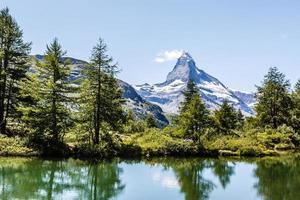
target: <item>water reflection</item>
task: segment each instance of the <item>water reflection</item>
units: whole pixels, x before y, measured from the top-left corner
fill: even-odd
[[[211,180],[204,176],[204,170],[211,170],[213,173],[219,180],[224,190],[230,182],[230,178],[234,173],[234,165],[230,165],[232,163],[225,160],[219,159],[176,159],[168,158],[166,159],[156,159],[146,162],[149,164],[159,164],[163,165],[167,169],[171,169],[174,173],[176,177],[177,181],[172,180],[173,185],[177,184],[181,191],[184,195],[186,200],[209,199],[209,194],[216,188],[216,184]]]
[[[66,199],[109,199],[119,194],[125,187],[119,178],[119,176],[122,171],[116,163],[109,163],[89,164],[78,161],[71,160],[67,161],[45,161],[33,159],[32,160],[22,159],[5,159],[0,160],[1,166],[1,172],[0,184],[2,189],[0,195],[1,199]]]
[[[241,198],[255,199],[258,198],[268,200],[280,200],[284,199],[289,200],[295,199],[300,196],[300,156],[287,157],[244,160],[236,159],[180,159],[166,158],[138,161],[118,161],[102,162],[95,164],[71,159],[63,161],[55,161],[35,159],[7,158],[0,158],[0,199],[8,200],[13,199],[89,199],[93,200],[120,199],[144,199],[154,196],[158,199],[184,199],[188,200],[223,199],[233,199],[238,193]],[[152,195],[155,188],[156,195]]]
[[[255,171],[255,175],[258,180],[255,186],[258,194],[266,200],[294,200],[300,198],[300,156],[299,155],[295,156],[282,158],[275,158],[265,159],[257,162],[257,167]]]

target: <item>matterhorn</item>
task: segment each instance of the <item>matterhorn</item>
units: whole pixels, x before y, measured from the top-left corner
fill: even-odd
[[[195,83],[204,102],[210,110],[215,110],[220,106],[225,99],[232,103],[235,108],[241,110],[244,114],[249,116],[254,114],[253,106],[255,99],[253,94],[232,90],[227,87],[216,78],[210,75],[196,66],[196,63],[189,53],[183,52],[181,56],[178,59],[172,71],[168,73],[166,80],[162,83],[152,85],[148,84],[136,85],[135,88],[142,97],[148,101],[161,107],[165,113],[177,114],[179,110],[180,104],[183,100],[183,93],[189,80],[191,80]]]

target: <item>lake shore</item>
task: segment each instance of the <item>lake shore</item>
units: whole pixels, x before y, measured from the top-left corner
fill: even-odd
[[[107,152],[103,152],[102,150],[88,149],[81,146],[77,146],[67,145],[67,149],[64,154],[50,155],[46,155],[25,145],[24,142],[19,141],[18,143],[15,142],[16,138],[5,138],[6,142],[4,146],[2,137],[2,145],[0,149],[0,157],[36,157],[45,158],[49,157],[56,158],[76,158],[84,160],[89,159],[93,160],[109,159],[118,157],[123,158],[143,158],[166,157],[176,157],[180,158],[191,157],[209,157],[213,158],[220,157],[266,157],[270,156],[274,157],[299,153],[299,149],[295,148],[281,149],[280,150],[276,149],[272,150],[270,149],[257,151],[257,146],[250,147],[246,146],[233,150],[233,148],[218,149],[214,148],[206,148],[200,147],[190,141],[180,141],[186,144],[173,144],[151,147],[151,143],[144,145],[135,143],[128,143],[128,141],[122,141],[122,145],[113,151]]]

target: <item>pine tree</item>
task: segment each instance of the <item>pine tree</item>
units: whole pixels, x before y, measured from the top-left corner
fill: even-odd
[[[257,87],[257,94],[256,92],[257,99],[257,103],[255,107],[256,112],[258,120],[261,126],[271,126],[272,128],[276,128],[284,124],[288,124],[290,119],[291,97],[290,99],[289,91],[290,85],[289,81],[285,79],[285,75],[279,72],[275,66],[269,69],[268,73],[265,77],[262,86]]]
[[[70,73],[70,66],[68,61],[62,61],[62,57],[67,53],[63,51],[57,39],[56,39],[49,45],[47,45],[47,49],[43,61],[37,61],[37,62],[34,68],[34,73],[29,74],[27,78],[22,81],[22,96],[31,100],[27,103],[22,105],[19,109],[23,114],[22,120],[30,127],[33,134],[32,142],[39,147],[45,144],[54,145],[63,142],[63,136],[72,121],[70,117],[70,106],[73,100],[74,93],[76,89],[68,80]],[[47,148],[47,146],[43,146],[40,148]]]
[[[241,110],[239,108],[236,115],[237,119],[237,128],[242,129],[244,126],[245,122],[245,118]]]
[[[199,96],[199,91],[194,82],[192,81],[194,80],[189,80],[187,84],[187,86],[183,93],[184,96],[184,100],[181,104],[181,109],[180,107],[181,112],[184,112],[186,108],[187,108],[191,101],[194,96],[194,94],[198,94]]]
[[[145,120],[146,124],[148,128],[157,128],[157,123],[153,115],[152,114],[148,114]]]
[[[101,126],[105,124],[109,125],[112,130],[118,130],[121,126],[126,117],[123,112],[122,105],[123,102],[121,89],[119,87],[117,80],[115,76],[117,72],[117,66],[114,64],[112,64],[112,58],[106,54],[107,47],[103,40],[100,38],[98,44],[94,47],[92,51],[91,62],[83,68],[83,72],[85,79],[81,88],[81,112],[82,118],[86,119],[85,123],[88,123],[87,127],[87,131],[89,134],[93,144],[99,144],[100,140]]]
[[[222,104],[219,109],[214,112],[214,119],[216,127],[219,132],[223,134],[228,134],[237,127],[238,123],[237,117],[237,113],[233,106],[227,101],[229,100],[225,100]]]
[[[292,98],[291,97],[293,104],[292,102],[291,119],[291,125],[295,131],[299,132],[300,130],[300,81],[299,79],[295,86],[294,90],[291,96]]]
[[[7,126],[8,118],[15,118],[19,116],[16,110],[16,105],[20,102],[19,91],[19,81],[24,78],[28,67],[26,64],[28,55],[30,50],[31,43],[27,43],[23,41],[23,33],[17,23],[9,13],[9,10],[6,8],[0,11],[0,134],[7,134]]]
[[[210,122],[209,112],[205,105],[201,99],[199,94],[196,92],[192,97],[185,109],[180,114],[179,119],[178,117],[179,122],[179,126],[180,128],[183,132],[184,136],[191,139],[196,140],[198,139],[198,135],[202,133],[203,132],[205,128],[207,128]]]

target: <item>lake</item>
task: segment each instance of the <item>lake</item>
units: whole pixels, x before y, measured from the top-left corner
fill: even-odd
[[[236,199],[251,200],[255,199],[276,200],[289,200],[300,198],[300,156],[295,155],[286,157],[262,158],[249,159],[229,158],[210,159],[206,158],[161,158],[145,160],[117,160],[94,163],[71,159],[65,160],[45,160],[34,158],[0,158],[0,199],[70,199],[113,199],[136,200],[174,200],[178,199],[195,200],[199,199],[228,200]]]

